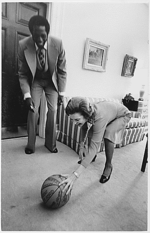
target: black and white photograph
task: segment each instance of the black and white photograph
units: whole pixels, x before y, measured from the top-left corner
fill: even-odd
[[[149,232],[149,179],[148,175],[149,165],[148,151],[149,143],[149,19],[149,0],[134,0],[126,1],[118,0],[76,1],[21,2],[15,1],[1,2],[1,135],[1,231],[46,232],[66,231],[85,232]]]

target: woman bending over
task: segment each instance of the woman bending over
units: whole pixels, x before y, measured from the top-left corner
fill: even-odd
[[[78,163],[80,164],[78,168],[72,174],[68,175],[67,179],[61,182],[60,184],[67,183],[63,191],[69,193],[73,186],[76,180],[86,168],[90,163],[94,161],[101,145],[102,140],[104,137],[105,150],[106,160],[104,169],[102,175],[100,179],[100,183],[104,183],[109,180],[113,169],[112,163],[112,159],[114,151],[115,136],[117,132],[124,129],[131,118],[131,114],[129,110],[122,104],[109,101],[102,101],[95,103],[89,103],[85,98],[77,97],[73,97],[68,103],[66,109],[66,114],[81,127],[82,133],[82,141],[80,149],[79,154],[80,161]],[[88,148],[84,144],[88,136]]]

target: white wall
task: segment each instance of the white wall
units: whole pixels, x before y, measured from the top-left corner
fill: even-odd
[[[149,10],[147,5],[142,3],[117,3],[71,2],[62,2],[64,3],[53,3],[52,9],[54,10],[59,8],[62,9],[59,21],[59,12],[57,16],[53,14],[51,22],[54,29],[54,18],[56,18],[57,24],[61,25],[61,32],[59,33],[62,39],[66,51],[67,65],[68,78],[66,90],[66,95],[73,96],[88,96],[117,98],[122,99],[127,93],[131,92],[135,98],[139,98],[139,90],[142,84],[147,84],[148,76],[148,16]],[[82,68],[84,48],[86,38],[90,38],[97,41],[110,45],[106,67],[106,72],[98,72],[86,70]],[[136,57],[138,59],[134,77],[122,77],[121,73],[124,56],[127,54]],[[52,34],[55,35],[55,30],[53,29]]]

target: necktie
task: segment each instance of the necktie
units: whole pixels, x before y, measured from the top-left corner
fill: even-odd
[[[42,67],[43,69],[45,65],[45,49],[43,48],[44,49],[39,49],[39,60]]]

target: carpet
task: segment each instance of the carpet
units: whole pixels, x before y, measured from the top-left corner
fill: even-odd
[[[109,182],[103,184],[99,183],[99,179],[103,171],[105,160],[105,156],[104,152],[99,153],[95,162],[89,165],[85,171],[75,183],[69,202],[61,208],[56,210],[49,210],[45,208],[42,202],[40,194],[42,184],[46,178],[54,174],[68,174],[73,172],[79,165],[77,164],[78,156],[73,150],[59,142],[57,142],[59,153],[55,154],[50,153],[44,146],[44,139],[37,137],[36,146],[36,152],[31,155],[25,155],[24,150],[27,138],[23,138],[3,140],[1,144],[2,159],[1,162],[1,220],[2,231],[147,231],[147,207],[148,185],[148,165],[144,173],[140,171],[146,142],[145,140],[141,142],[131,144],[121,148],[115,149],[113,160],[113,171]]]

